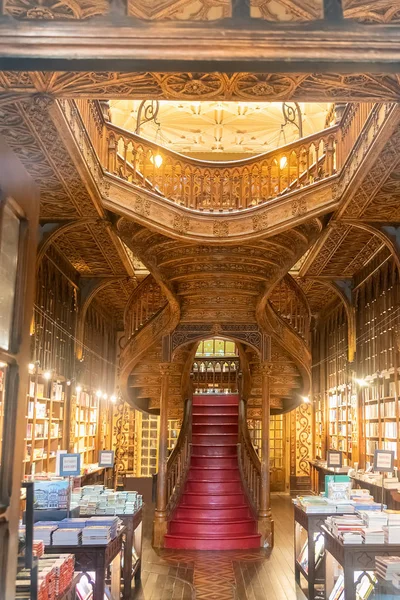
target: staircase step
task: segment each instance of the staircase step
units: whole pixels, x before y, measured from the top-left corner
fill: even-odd
[[[193,416],[202,415],[238,415],[238,405],[224,405],[220,406],[212,404],[214,405],[201,405],[193,406]]]
[[[198,507],[200,506],[193,507],[180,504],[174,514],[174,519],[192,520],[207,519],[211,521],[222,519],[222,520],[229,519],[239,519],[251,517],[251,512],[249,507],[245,504],[240,505],[233,507]]]
[[[193,427],[197,426],[206,425],[222,425],[228,422],[235,424],[236,428],[238,427],[238,418],[237,414],[229,414],[224,413],[218,414],[214,414],[204,413],[206,414],[193,413],[193,417],[192,421]]]
[[[210,433],[212,434],[204,433],[192,433],[192,444],[194,445],[198,444],[201,445],[203,444],[207,446],[211,444],[213,445],[216,443],[220,445],[227,445],[231,444],[235,445],[238,441],[238,433],[231,434],[231,433],[220,432],[218,433]]]
[[[260,534],[241,534],[223,535],[212,537],[188,534],[187,536],[166,534],[165,539],[165,547],[172,549],[201,550],[241,550],[255,548],[259,548],[261,538]]]
[[[211,446],[197,444],[193,444],[192,449],[192,457],[201,456],[228,457],[237,457],[237,444],[221,445],[214,444]]]
[[[209,469],[238,469],[238,461],[236,455],[231,457],[214,456],[198,455],[196,456],[192,455],[191,460],[191,470],[200,468]]]
[[[229,468],[223,467],[220,468],[216,467],[191,467],[189,471],[188,477],[188,481],[192,481],[196,482],[201,481],[236,481],[240,481],[240,473],[238,467],[234,467]]]
[[[195,480],[187,480],[185,488],[185,492],[191,492],[199,494],[220,494],[218,495],[229,493],[243,493],[241,482],[239,479],[233,480],[229,480],[227,479],[222,481]]]
[[[222,495],[218,494],[191,492],[184,491],[182,498],[182,506],[201,506],[206,508],[209,506],[227,506],[234,507],[238,505],[242,505],[245,501],[244,493],[242,491],[236,492],[226,492]]]
[[[206,394],[202,395],[193,395],[193,407],[196,407],[200,405],[234,405],[238,406],[239,400],[238,395],[228,394]]]
[[[238,423],[230,423],[211,423],[201,424],[193,423],[192,428],[193,434],[209,434],[230,433],[238,436]]]
[[[209,536],[210,531],[213,538],[216,535],[243,534],[253,534],[257,533],[257,527],[255,521],[250,518],[240,520],[236,519],[212,521],[206,520],[191,520],[173,519],[170,524],[170,533],[173,535],[187,534],[198,535]]]

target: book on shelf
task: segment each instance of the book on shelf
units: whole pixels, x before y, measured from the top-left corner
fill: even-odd
[[[344,600],[344,578],[343,574],[339,574],[339,576],[335,583],[335,584],[329,596],[329,600]]]

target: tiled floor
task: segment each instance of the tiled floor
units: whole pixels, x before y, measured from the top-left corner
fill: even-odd
[[[152,512],[148,509],[145,514],[144,530],[145,534],[143,553],[142,586],[133,592],[132,600],[304,600],[304,595],[295,586],[293,567],[293,520],[291,500],[288,496],[279,495],[272,498],[272,506],[275,525],[275,546],[272,553],[264,550],[217,552],[180,551],[166,550],[156,553],[151,546],[151,530]]]

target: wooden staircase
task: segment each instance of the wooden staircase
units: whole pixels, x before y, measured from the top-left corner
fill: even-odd
[[[227,550],[256,548],[260,547],[260,536],[257,532],[257,522],[248,503],[242,486],[237,455],[238,431],[238,395],[230,394],[206,394],[193,396],[192,439],[192,451],[190,467],[183,494],[170,522],[165,540],[165,548],[204,550]]]

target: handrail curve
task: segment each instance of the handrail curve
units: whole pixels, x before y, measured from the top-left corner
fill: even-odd
[[[182,425],[176,444],[167,462],[167,518],[170,518],[178,503],[184,489],[190,465],[192,432],[192,398],[185,400],[184,415]]]

